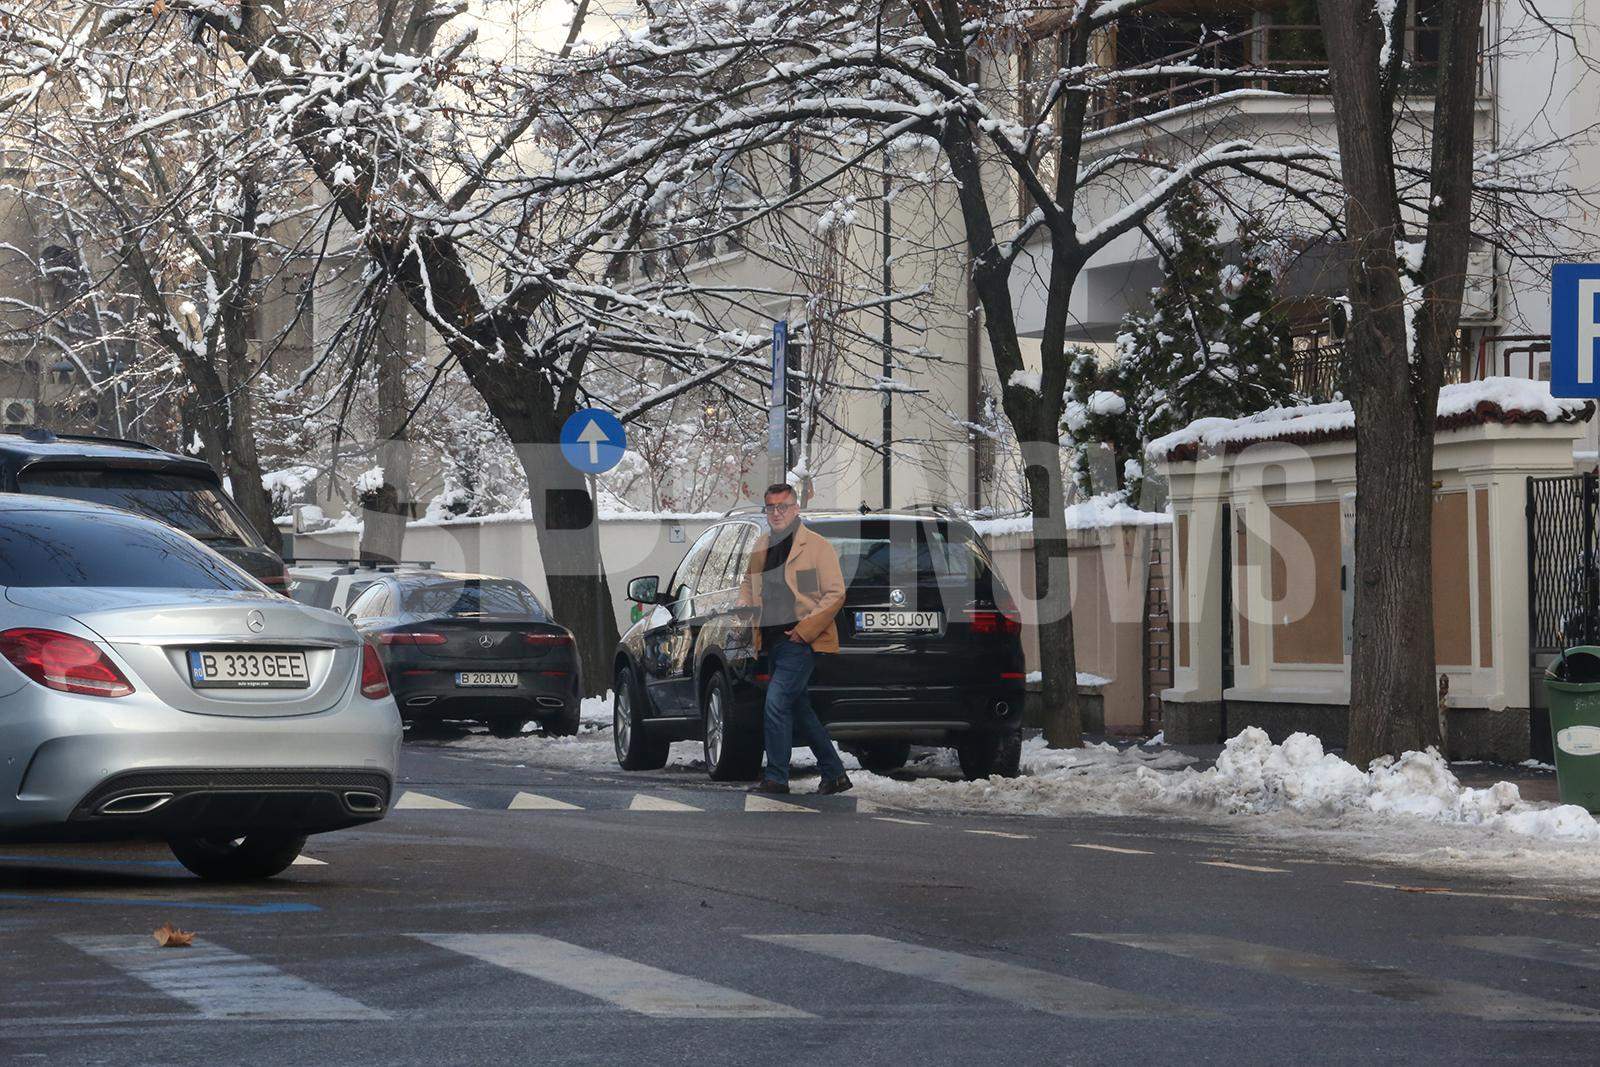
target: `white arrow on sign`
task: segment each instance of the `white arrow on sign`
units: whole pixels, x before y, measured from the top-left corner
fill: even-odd
[[[579,444],[588,444],[588,462],[593,465],[598,465],[599,461],[598,449],[600,444],[609,442],[609,438],[596,419],[591,418],[576,439]]]

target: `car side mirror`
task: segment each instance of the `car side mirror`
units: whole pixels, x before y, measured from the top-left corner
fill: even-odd
[[[659,576],[652,575],[636,578],[629,582],[627,593],[627,600],[644,605],[653,606],[659,604]]]

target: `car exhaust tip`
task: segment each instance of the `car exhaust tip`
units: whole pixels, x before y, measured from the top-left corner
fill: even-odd
[[[1005,718],[1010,714],[1011,710],[1008,702],[1004,701],[1000,701],[995,704],[993,711],[996,718]]]
[[[383,800],[378,794],[365,791],[349,791],[344,794],[345,805],[353,812],[364,814],[375,814],[383,811]]]
[[[174,794],[167,792],[129,794],[117,797],[103,803],[98,810],[99,815],[142,815],[155,811],[173,799]]]
[[[406,706],[411,707],[420,707],[429,705],[435,702],[438,698],[432,695],[410,697],[406,702]]]
[[[536,698],[537,704],[542,707],[551,708],[560,708],[564,706],[564,702],[560,698],[540,695]]]

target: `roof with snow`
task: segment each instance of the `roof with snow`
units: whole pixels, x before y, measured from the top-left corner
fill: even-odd
[[[1238,452],[1253,444],[1272,441],[1303,444],[1350,439],[1356,434],[1353,410],[1348,400],[1339,402],[1270,409],[1237,419],[1202,418],[1177,431],[1150,442],[1146,450],[1149,457],[1169,461],[1192,461],[1206,454]],[[1552,397],[1548,383],[1519,378],[1493,377],[1443,387],[1439,393],[1435,430],[1442,431],[1487,424],[1546,423],[1576,423],[1588,420],[1594,412],[1593,401]]]

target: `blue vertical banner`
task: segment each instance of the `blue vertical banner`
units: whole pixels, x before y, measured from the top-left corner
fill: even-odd
[[[1551,391],[1554,396],[1576,398],[1600,398],[1600,264],[1580,264],[1564,263],[1554,265],[1552,276],[1551,307]]]

